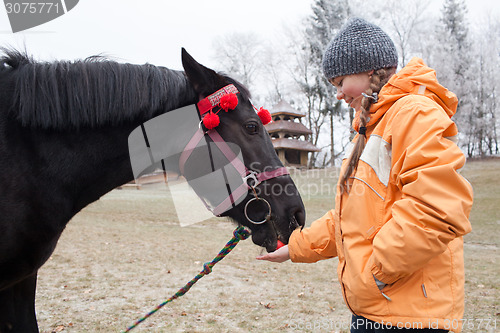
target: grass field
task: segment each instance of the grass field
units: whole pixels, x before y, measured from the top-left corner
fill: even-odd
[[[174,293],[201,270],[203,263],[211,260],[231,237],[234,225],[226,221],[214,219],[186,227],[179,227],[171,200],[165,192],[153,187],[142,190],[126,189],[113,191],[86,208],[69,223],[54,253],[39,273],[36,307],[41,332],[120,332]],[[213,272],[199,281],[185,296],[169,304],[133,331],[148,332],[348,332],[350,314],[343,302],[336,274],[337,259],[324,261],[314,264],[276,264],[254,260],[262,250],[248,240],[241,242],[229,256],[214,267]],[[500,332],[500,272],[499,268],[500,188],[498,178],[500,171],[500,159],[469,162],[463,172],[475,188],[475,202],[471,217],[473,232],[465,237],[466,285],[466,325],[464,332]],[[304,199],[309,223],[333,207],[334,194],[333,190],[337,175],[335,169],[297,173],[295,179]]]

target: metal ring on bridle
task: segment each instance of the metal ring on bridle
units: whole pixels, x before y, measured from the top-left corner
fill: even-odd
[[[243,178],[244,182],[247,183],[248,187],[254,189],[261,183],[258,178],[258,176],[256,172],[254,171],[250,171],[249,174],[244,177]],[[249,184],[249,180],[251,180],[254,182],[251,184]]]
[[[244,214],[248,221],[254,224],[262,224],[269,220],[269,219],[271,215],[271,206],[268,201],[262,198],[255,197],[255,198],[250,199],[246,204],[244,208]],[[255,221],[251,219],[248,215],[247,210],[250,203],[254,201],[262,201],[266,203],[268,207],[268,214],[266,214],[265,219],[261,221]]]

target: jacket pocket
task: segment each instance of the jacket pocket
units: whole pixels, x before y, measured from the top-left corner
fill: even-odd
[[[417,270],[417,271],[408,276],[404,277],[385,287],[382,291],[391,301],[388,304],[390,315],[406,317],[415,317],[417,314],[427,316],[427,302],[425,292],[425,287],[423,283],[423,270]]]
[[[377,285],[370,269],[371,265],[371,260],[369,260],[362,271],[358,274],[352,277],[349,277],[350,273],[350,269],[348,267],[344,278],[345,298],[349,305],[355,313],[368,313],[376,315],[388,315],[388,307],[386,303],[390,300],[379,290]]]

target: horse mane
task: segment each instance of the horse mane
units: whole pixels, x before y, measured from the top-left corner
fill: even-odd
[[[182,71],[176,71],[148,64],[142,65],[115,62],[100,56],[94,56],[83,60],[71,61],[37,62],[26,53],[11,49],[2,48],[4,55],[0,59],[0,82],[5,86],[8,76],[13,96],[10,108],[11,115],[24,126],[59,129],[115,125],[128,121],[149,119],[158,114],[196,102],[196,94]]]

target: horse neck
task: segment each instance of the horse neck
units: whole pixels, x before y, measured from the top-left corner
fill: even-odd
[[[134,179],[129,155],[128,140],[130,133],[145,121],[139,115],[137,119],[115,126],[104,125],[93,128],[81,128],[72,132],[39,132],[41,147],[37,150],[47,152],[54,160],[49,162],[54,166],[48,178],[53,179],[57,173],[61,191],[69,191],[67,197],[72,199],[73,203],[72,214],[74,214],[109,191]],[[176,103],[168,105],[167,113],[173,110],[196,102],[194,92],[187,80],[182,87],[178,87],[178,99]]]

